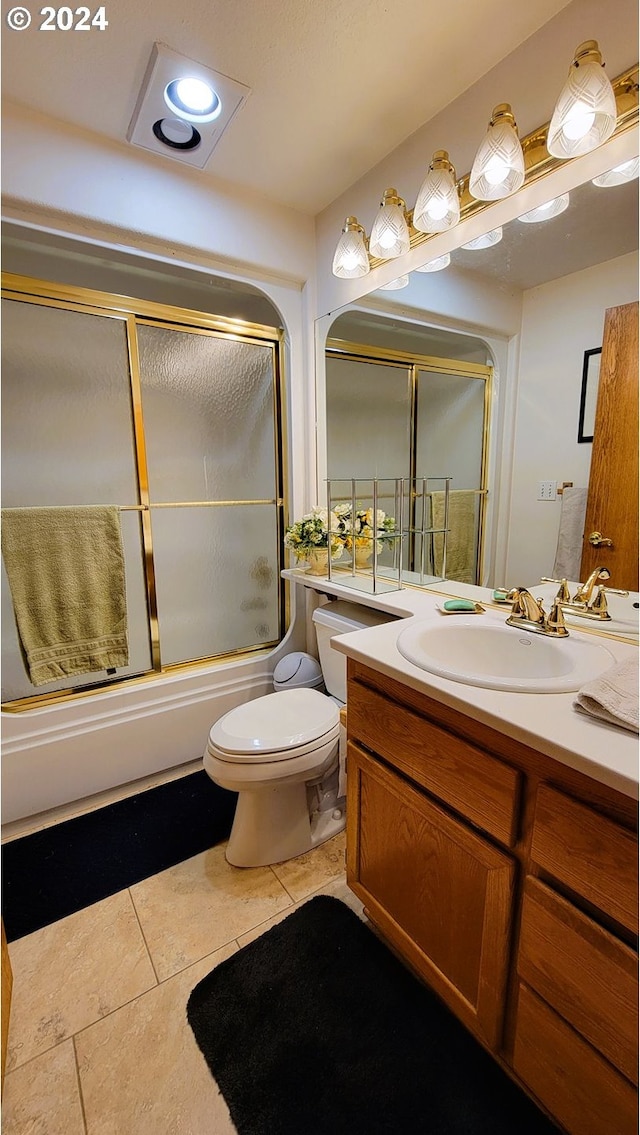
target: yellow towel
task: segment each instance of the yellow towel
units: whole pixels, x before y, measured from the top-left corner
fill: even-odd
[[[36,686],[71,675],[89,673],[128,665],[127,621],[124,560],[118,509],[114,507],[85,506],[72,508],[11,508],[2,511],[2,551],[11,591],[18,630],[31,682]]]
[[[477,494],[470,490],[454,490],[449,492],[449,504],[445,570],[447,578],[455,581],[476,584],[476,556],[477,538],[475,517]],[[445,492],[431,492],[432,522],[433,528],[444,528],[444,508]],[[433,536],[434,544],[434,567],[436,574],[442,574],[443,544],[443,534],[437,534]]]

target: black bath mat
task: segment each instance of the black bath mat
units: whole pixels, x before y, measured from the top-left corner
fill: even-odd
[[[320,895],[216,968],[193,989],[186,1013],[197,1041],[225,1099],[240,1135],[557,1135],[558,1130],[494,1062],[432,993],[414,978],[350,909],[336,899]]]
[[[8,941],[19,938],[199,853],[228,837],[232,825],[237,795],[215,785],[204,771],[198,771],[41,831],[2,845],[3,915]]]

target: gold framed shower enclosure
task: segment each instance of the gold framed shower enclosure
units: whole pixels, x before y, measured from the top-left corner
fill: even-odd
[[[210,662],[218,662],[271,649],[281,640],[286,628],[285,590],[281,576],[283,540],[286,517],[285,482],[286,429],[283,394],[283,330],[278,328],[109,293],[10,274],[2,274],[2,300],[119,321],[124,330],[126,353],[122,368],[128,375],[134,499],[110,500],[122,513],[139,515],[149,664],[136,672],[75,685],[6,699],[3,710],[18,711],[128,683],[152,680],[163,674]],[[160,443],[145,417],[151,403],[148,377],[141,362],[158,342],[157,385],[171,382],[171,367],[160,350],[172,342],[185,354],[187,345],[204,356],[203,373],[206,381],[206,350],[222,352],[222,358],[251,358],[251,371],[259,371],[262,416],[260,420],[261,458],[268,475],[254,476],[254,487],[272,489],[266,493],[193,494],[178,500],[169,473],[157,474],[161,467]],[[264,621],[264,635],[235,646],[226,640],[222,649],[183,658],[164,658],[159,612],[157,556],[152,525],[164,525],[166,547],[166,518],[170,509],[189,526],[197,514],[186,510],[212,509],[222,518],[220,531],[247,509],[247,526],[257,525],[272,552],[258,559],[254,574],[257,588],[268,591],[269,622]],[[164,495],[150,491],[150,444],[157,483],[170,490]],[[23,500],[15,493],[6,506],[48,505],[50,501]],[[203,459],[205,485],[207,489],[207,463],[225,455],[213,451]],[[242,437],[234,438],[236,466],[241,466]],[[259,363],[242,352],[256,349]],[[163,423],[164,437],[172,425]],[[240,400],[243,391],[231,391]],[[166,457],[176,464],[175,453]],[[212,385],[220,378],[212,373]],[[228,476],[224,488],[233,481]],[[214,485],[222,478],[213,476]],[[225,390],[226,401],[233,401]]]

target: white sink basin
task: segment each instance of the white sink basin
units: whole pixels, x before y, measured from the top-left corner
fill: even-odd
[[[530,692],[574,692],[615,663],[615,657],[604,645],[572,636],[557,639],[498,623],[482,622],[483,616],[460,617],[450,615],[437,624],[433,620],[416,622],[402,630],[397,639],[397,648],[404,658],[423,670],[462,683],[507,691]]]

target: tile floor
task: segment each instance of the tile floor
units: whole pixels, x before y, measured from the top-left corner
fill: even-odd
[[[344,833],[302,857],[271,867],[237,870],[226,863],[222,844],[15,942],[9,948],[14,977],[6,1076],[2,1106],[3,1135],[232,1135],[235,1131],[225,1104],[198,1049],[186,1019],[185,1006],[190,991],[206,973],[316,893],[335,894],[361,915],[363,907],[345,885]]]

